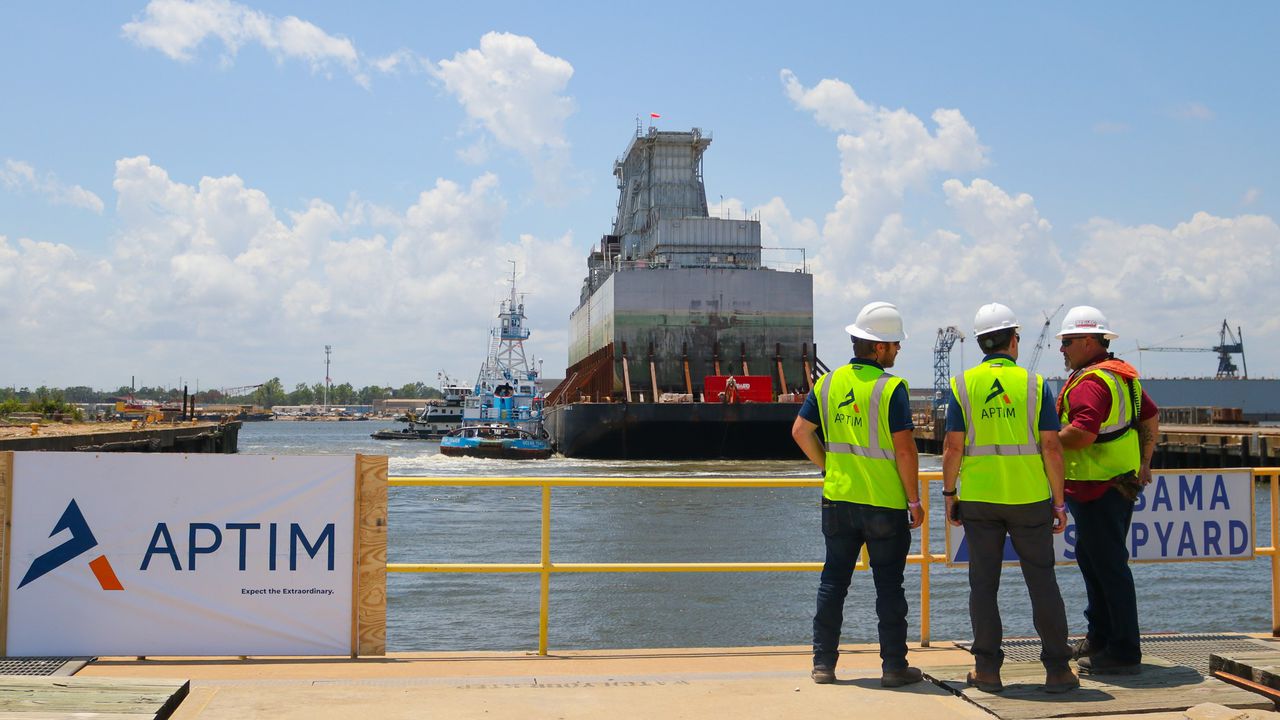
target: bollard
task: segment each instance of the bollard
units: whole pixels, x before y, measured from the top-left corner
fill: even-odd
[[[31,435],[38,435],[40,426],[39,423],[33,422],[30,426]]]

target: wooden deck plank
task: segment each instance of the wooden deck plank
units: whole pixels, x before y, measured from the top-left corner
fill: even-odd
[[[169,717],[189,692],[189,681],[177,679],[121,679],[103,678],[0,676],[0,718],[16,717],[33,718],[40,716],[102,718],[142,718],[163,719]]]
[[[1126,714],[1162,711],[1181,711],[1201,703],[1210,702],[1238,709],[1273,709],[1272,703],[1260,696],[1212,678],[1205,678],[1192,668],[1173,664],[1162,658],[1148,656],[1143,663],[1143,673],[1133,676],[1081,676],[1081,689],[1061,695],[1049,695],[1039,689],[1044,680],[1044,669],[1040,663],[1005,663],[1001,673],[1006,690],[998,694],[985,693],[965,686],[965,677],[972,665],[921,668],[929,678],[1005,720]]]
[[[1258,652],[1233,652],[1220,655],[1216,653],[1210,655],[1210,671],[1222,671],[1280,691],[1280,652],[1263,650]]]

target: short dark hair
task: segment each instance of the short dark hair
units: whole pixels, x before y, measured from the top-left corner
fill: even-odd
[[[1101,335],[1096,335],[1097,340],[1102,347],[1109,350],[1111,340]]]
[[[977,341],[981,350],[987,354],[1003,350],[1007,350],[1010,346],[1016,332],[1015,328],[1007,328],[983,334],[977,337]]]
[[[858,358],[874,358],[876,351],[876,345],[882,341],[873,341],[857,337],[853,337],[853,342],[854,356]]]

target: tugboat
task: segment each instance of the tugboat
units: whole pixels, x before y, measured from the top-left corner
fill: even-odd
[[[441,439],[441,455],[520,459],[551,457],[552,450],[549,438],[542,424],[545,397],[538,384],[539,372],[530,365],[522,344],[530,336],[525,324],[524,302],[517,297],[514,262],[510,297],[502,303],[498,317],[500,323],[491,330],[489,348],[472,392],[463,402],[461,427]]]
[[[452,432],[441,440],[440,453],[447,456],[467,456],[500,459],[544,459],[551,456],[552,451],[545,435],[537,435],[521,428],[501,423],[468,425]]]
[[[403,418],[396,421],[409,423],[406,428],[392,429],[381,429],[371,434],[372,439],[387,440],[436,440],[461,427],[464,399],[473,393],[473,387],[455,382],[444,372],[438,374],[444,399],[432,401],[417,414],[410,412]]]

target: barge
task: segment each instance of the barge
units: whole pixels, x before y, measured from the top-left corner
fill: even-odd
[[[660,131],[651,127],[645,134],[638,131],[614,169],[619,195],[613,228],[589,255],[578,307],[570,315],[570,344],[566,379],[548,395],[545,424],[557,451],[569,457],[639,459],[692,458],[802,458],[788,431],[814,378],[826,369],[818,360],[813,340],[813,279],[804,261],[765,263],[765,253],[786,249],[762,247],[759,219],[709,216],[703,177],[703,156],[712,139],[696,127],[689,131]]]

